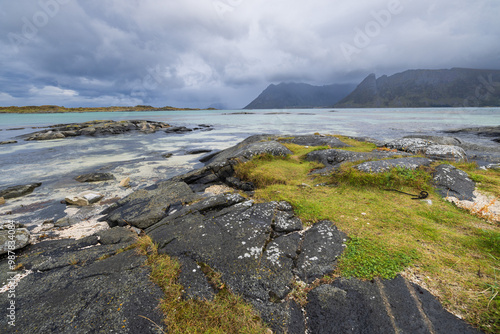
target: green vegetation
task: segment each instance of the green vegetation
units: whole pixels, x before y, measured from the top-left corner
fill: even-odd
[[[254,182],[256,189],[254,199],[263,201],[284,200],[291,203],[296,213],[307,225],[323,219],[329,219],[348,235],[347,249],[341,257],[335,276],[354,277],[369,279],[376,277],[391,278],[400,273],[405,277],[421,285],[435,295],[447,309],[488,333],[500,332],[499,260],[500,256],[500,225],[480,218],[443,200],[431,187],[430,180],[433,166],[412,171],[400,168],[379,174],[369,174],[360,172],[347,163],[332,174],[325,176],[311,176],[309,171],[321,167],[318,163],[304,161],[304,155],[316,148],[308,148],[291,144],[285,144],[294,154],[283,158],[264,156],[255,157],[247,163],[236,166],[236,172],[240,178]],[[468,171],[473,179],[481,182],[480,189],[497,196],[500,192],[500,172],[479,170],[470,164],[454,164],[458,167]],[[430,193],[426,201],[412,200],[410,196],[385,190],[390,188],[417,195],[422,189]],[[301,301],[309,287],[294,287],[293,297]],[[374,149],[349,140],[358,151]]]
[[[199,110],[201,109],[181,108],[177,108],[168,106],[164,107],[156,108],[148,105],[126,106],[95,107],[89,107],[67,108],[63,106],[49,105],[43,105],[41,106],[24,106],[20,107],[16,106],[4,107],[0,107],[0,113],[56,113],[79,112],[112,112],[135,111],[165,111],[188,110]],[[206,110],[214,110],[212,107]]]
[[[269,333],[269,331],[255,311],[238,296],[234,295],[222,282],[219,275],[205,264],[200,264],[204,272],[212,285],[218,292],[212,301],[188,300],[182,299],[184,287],[177,282],[180,269],[180,264],[174,259],[164,254],[160,254],[150,238],[146,236],[139,239],[136,245],[139,253],[148,257],[147,264],[152,267],[151,279],[161,287],[165,295],[159,305],[165,316],[164,321],[169,333]]]

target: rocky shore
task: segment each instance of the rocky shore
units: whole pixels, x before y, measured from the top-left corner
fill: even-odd
[[[330,147],[308,153],[305,160],[319,162],[325,167],[314,172],[319,174],[331,172],[346,163],[355,163],[354,168],[366,173],[379,173],[395,167],[413,169],[438,161],[463,161],[468,159],[467,152],[451,139],[402,138],[385,144],[368,138],[357,138],[366,141],[377,142],[382,148],[371,152],[355,152],[342,150],[349,146],[335,137],[318,135],[302,136],[253,135],[232,148],[203,157],[204,167],[136,191],[112,203],[96,204],[105,208],[93,223],[105,228],[96,233],[88,232],[80,239],[44,240],[60,236],[64,230],[82,222],[70,217],[46,226],[30,246],[26,240],[10,249],[11,231],[15,231],[17,240],[27,239],[23,226],[6,222],[0,231],[0,240],[4,254],[0,261],[0,309],[7,310],[12,300],[6,296],[13,288],[7,285],[15,275],[19,275],[15,282],[15,327],[10,326],[8,317],[0,318],[0,332],[39,333],[55,332],[60,333],[163,333],[162,315],[157,306],[163,294],[160,288],[149,280],[150,270],[145,264],[146,258],[130,248],[139,235],[148,235],[158,246],[159,252],[176,258],[182,264],[179,282],[184,288],[183,299],[212,300],[217,292],[200,266],[207,266],[219,273],[225,285],[252,305],[274,333],[476,333],[480,332],[444,309],[430,292],[400,276],[393,279],[375,279],[368,281],[339,277],[326,281],[321,279],[334,273],[338,259],[345,250],[348,237],[332,221],[322,220],[309,227],[298,217],[290,203],[283,201],[260,202],[253,199],[254,184],[236,177],[235,166],[258,155],[285,156],[292,153],[283,143],[292,143],[303,146]],[[127,121],[123,122],[96,121],[77,126],[59,125],[30,136],[25,140],[46,140],[82,135],[116,134],[131,131],[190,131],[182,128],[176,130],[160,122]],[[466,173],[448,164],[441,164],[433,176],[433,184],[442,196],[474,201],[475,184]],[[33,191],[39,184],[0,190],[0,197],[23,196],[19,191]],[[305,290],[307,305],[301,305],[290,296],[295,285],[310,286]],[[9,250],[16,253],[15,268],[7,255]],[[74,207],[82,215],[90,204]],[[103,182],[101,175],[90,182]],[[79,178],[88,182],[89,174]]]

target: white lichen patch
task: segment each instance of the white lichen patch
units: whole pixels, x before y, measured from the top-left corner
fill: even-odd
[[[269,260],[272,264],[276,266],[281,267],[281,264],[279,260],[282,253],[277,245],[273,245],[269,247],[268,248],[266,252],[267,254],[267,260]]]
[[[463,200],[459,200],[455,197],[446,197],[445,200],[453,203],[458,207],[465,209],[476,215],[486,219],[490,221],[500,222],[500,201],[494,196],[484,194],[480,192],[476,189],[474,192],[475,199],[472,201]]]

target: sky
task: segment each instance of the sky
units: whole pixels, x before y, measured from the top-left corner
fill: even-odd
[[[232,109],[244,108],[270,84],[285,82],[301,82],[317,85],[340,83],[358,83],[369,74],[389,75],[411,69],[443,69],[457,67],[489,69],[500,69],[500,1],[494,0],[267,0],[0,0],[0,106],[49,104],[69,107],[122,106],[144,105],[201,108],[214,107]]]

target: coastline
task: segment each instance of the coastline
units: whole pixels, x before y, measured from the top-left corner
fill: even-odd
[[[47,105],[43,105],[41,106],[18,106],[0,107],[0,114],[7,114],[11,113],[26,114],[53,113],[74,113],[97,112],[120,112],[163,111],[180,111],[217,110],[213,108],[202,109],[196,108],[179,108],[168,106],[156,108],[156,107],[142,105],[132,106],[121,106],[99,107],[81,107],[67,108],[63,106]]]

